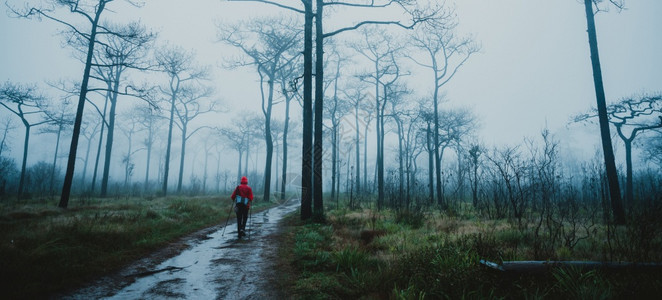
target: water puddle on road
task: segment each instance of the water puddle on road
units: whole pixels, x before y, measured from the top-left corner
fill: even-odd
[[[286,215],[299,207],[299,201],[291,200],[282,205],[252,215],[247,226],[248,236],[238,240],[236,223],[228,224],[223,235],[223,227],[209,235],[208,238],[200,241],[178,255],[167,260],[155,267],[153,271],[134,274],[136,278],[134,282],[116,292],[105,292],[103,296],[97,294],[92,298],[117,299],[226,299],[262,299],[269,296],[269,291],[264,290],[262,275],[266,266],[265,251],[273,250],[275,246],[265,237],[275,232],[279,221]],[[73,295],[74,298],[93,296],[89,294]],[[97,290],[104,290],[98,286]]]

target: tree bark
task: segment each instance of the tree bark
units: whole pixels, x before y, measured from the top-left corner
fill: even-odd
[[[368,176],[367,171],[368,170],[367,165],[367,140],[368,142],[367,136],[369,127],[367,123],[364,129],[364,142],[363,163],[363,185],[362,189],[364,190],[368,189],[368,184],[367,180]]]
[[[70,195],[74,172],[78,144],[81,127],[85,101],[87,93],[93,54],[94,54],[94,46],[96,41],[97,27],[101,14],[105,7],[106,1],[99,1],[99,5],[95,14],[89,38],[88,51],[80,91],[80,95],[78,100],[77,111],[74,123],[72,138],[68,160],[67,168],[63,185],[60,201],[58,206],[61,208],[67,208]]]
[[[106,147],[104,161],[104,169],[102,179],[101,191],[100,196],[105,198],[107,195],[107,189],[109,177],[110,163],[113,143],[114,137],[114,130],[116,115],[116,110],[118,97],[119,87],[119,83],[121,71],[117,70],[117,72],[113,81],[113,85],[110,100],[110,107],[108,129],[106,143]]]
[[[90,192],[93,193],[95,189],[96,185],[96,180],[98,173],[99,161],[100,159],[103,142],[104,131],[106,127],[106,122],[105,122],[108,105],[109,100],[111,96],[110,91],[108,91],[106,97],[104,104],[104,108],[102,116],[101,125],[100,135],[95,162],[93,176],[90,188]],[[108,86],[109,90],[111,89],[110,83]]]
[[[63,113],[60,120],[59,120],[57,136],[56,137],[56,143],[55,152],[53,162],[51,170],[50,186],[49,188],[51,192],[51,195],[55,195],[54,194],[53,188],[54,190],[55,171],[57,162],[57,157],[59,149],[59,145],[62,129],[63,131],[63,126],[62,122],[63,122],[64,115]]]
[[[269,78],[268,86],[269,90],[267,107],[265,114],[265,132],[266,154],[265,163],[263,197],[263,201],[268,202],[270,201],[270,196],[273,155],[273,139],[271,131],[271,118],[273,102],[274,80],[275,74],[275,70],[272,69]]]
[[[163,178],[162,193],[164,197],[167,195],[168,180],[171,150],[172,134],[173,128],[175,107],[176,93],[173,93],[171,97],[171,105],[169,121],[168,134],[167,142],[166,147],[166,154],[164,164],[164,173]]]
[[[609,187],[612,211],[614,218],[615,224],[625,224],[625,214],[622,203],[618,177],[612,145],[606,106],[606,100],[602,78],[597,39],[596,29],[592,4],[593,0],[584,0],[588,31],[589,42],[591,57],[595,90],[597,103],[602,145]]]
[[[148,129],[148,140],[146,150],[147,150],[146,165],[145,178],[143,190],[146,191],[148,190],[149,182],[149,175],[150,167],[151,155],[153,143],[153,138],[152,125],[151,123]]]
[[[177,193],[180,194],[182,189],[182,185],[184,168],[186,150],[187,130],[187,123],[184,122],[182,125],[182,131],[181,150],[180,161],[178,178]]]
[[[315,45],[316,54],[315,94],[314,122],[314,167],[313,174],[314,212],[316,217],[321,219],[324,214],[322,185],[323,186],[322,166],[323,136],[323,108],[324,86],[324,72],[323,68],[324,64],[323,57],[323,10],[324,5],[323,0],[316,0],[316,13],[315,17],[316,39],[316,47]]]
[[[21,175],[19,183],[18,196],[19,200],[23,197],[25,186],[26,165],[28,153],[29,139],[31,125],[23,118],[23,122],[25,127],[25,131],[24,144],[22,161],[21,168]]]
[[[356,192],[358,195],[361,191],[360,184],[360,177],[361,179],[360,172],[360,134],[359,125],[360,127],[359,120],[359,109],[360,99],[357,99],[355,110],[355,122],[356,126],[355,128],[356,140],[355,144],[356,150],[355,148],[356,163],[355,161],[356,169]]]
[[[633,172],[632,167],[633,169],[632,156],[632,139],[628,140],[624,140],[625,147],[626,163],[626,205],[632,205],[634,197],[633,188]],[[631,137],[634,138],[634,135]]]
[[[284,200],[285,198],[287,175],[288,142],[287,142],[289,127],[289,122],[290,104],[291,98],[288,96],[286,96],[286,102],[285,117],[283,133],[282,141],[283,153],[283,157],[282,155],[283,162],[281,180],[281,188],[280,201]]]
[[[434,156],[435,149],[433,144],[432,146],[431,136],[432,134],[430,121],[427,124],[426,139],[428,155],[428,171],[429,169],[428,175],[429,179],[428,183],[429,193],[429,204],[433,204],[435,199],[434,194],[434,171],[435,173],[434,166]]]
[[[434,73],[435,77],[435,85],[433,99],[434,114],[433,118],[434,122],[434,131],[433,135],[434,147],[435,170],[437,203],[443,209],[445,208],[444,197],[442,188],[441,167],[441,157],[439,139],[439,116],[438,105],[439,83],[436,65],[436,60],[433,64],[435,69]]]
[[[313,134],[312,127],[312,25],[313,14],[312,9],[312,0],[301,0],[305,7],[304,42],[304,65],[303,126],[302,156],[301,211],[301,217],[303,221],[311,218],[312,214],[312,134]]]

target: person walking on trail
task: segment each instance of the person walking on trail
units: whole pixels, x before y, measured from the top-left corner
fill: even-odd
[[[240,238],[246,235],[245,232],[246,224],[248,220],[248,213],[250,209],[250,206],[253,200],[253,195],[252,188],[248,185],[248,181],[246,175],[241,178],[240,184],[235,189],[230,198],[235,202],[235,211],[237,216],[238,236]]]

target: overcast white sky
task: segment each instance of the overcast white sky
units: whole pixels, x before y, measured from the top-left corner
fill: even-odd
[[[481,123],[479,138],[487,144],[519,144],[523,138],[536,136],[546,126],[556,133],[566,148],[592,152],[597,136],[586,139],[585,133],[594,130],[581,125],[570,125],[570,129],[583,134],[568,134],[567,124],[571,115],[590,109],[595,102],[583,4],[577,0],[456,0],[461,32],[473,35],[482,45],[481,52],[472,57],[445,89],[449,100],[447,106],[465,106],[473,109]],[[277,9],[263,4],[230,3],[217,0],[159,0],[147,1],[143,8],[118,8],[107,17],[115,19],[138,18],[159,33],[161,42],[167,41],[195,51],[201,64],[213,65],[216,77],[213,82],[226,104],[234,108],[246,107],[246,103],[254,103],[251,110],[259,112],[257,77],[249,69],[229,71],[218,67],[230,50],[216,41],[215,21],[233,22],[260,14],[271,14]],[[627,9],[619,13],[614,10],[596,15],[599,44],[605,86],[608,102],[637,93],[662,91],[662,0],[625,0]],[[58,27],[54,22],[16,19],[0,13],[0,80],[25,83],[36,83],[63,78],[79,80],[82,73],[82,65],[71,58],[70,49],[61,47],[61,37],[57,35]],[[431,88],[428,71],[414,68],[414,85],[420,89]],[[44,154],[42,159],[36,152],[33,162],[52,156]],[[20,153],[19,144],[13,143],[14,153]],[[333,15],[334,21],[341,23],[343,16]],[[416,91],[421,95],[428,95],[430,91]],[[21,5],[22,1],[9,0],[13,4]]]

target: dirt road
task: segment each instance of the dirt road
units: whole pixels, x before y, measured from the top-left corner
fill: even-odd
[[[262,212],[253,214],[248,226],[249,236],[238,241],[236,223],[230,222],[223,236],[223,227],[219,227],[200,233],[185,241],[184,245],[163,251],[170,252],[183,248],[187,248],[178,254],[158,264],[151,262],[155,258],[148,258],[115,275],[104,278],[92,285],[64,298],[75,299],[204,299],[270,299],[277,297],[269,289],[267,279],[274,274],[267,274],[277,249],[269,237],[276,232],[278,223],[285,215],[295,210],[300,205],[298,200],[290,200],[289,202]]]

